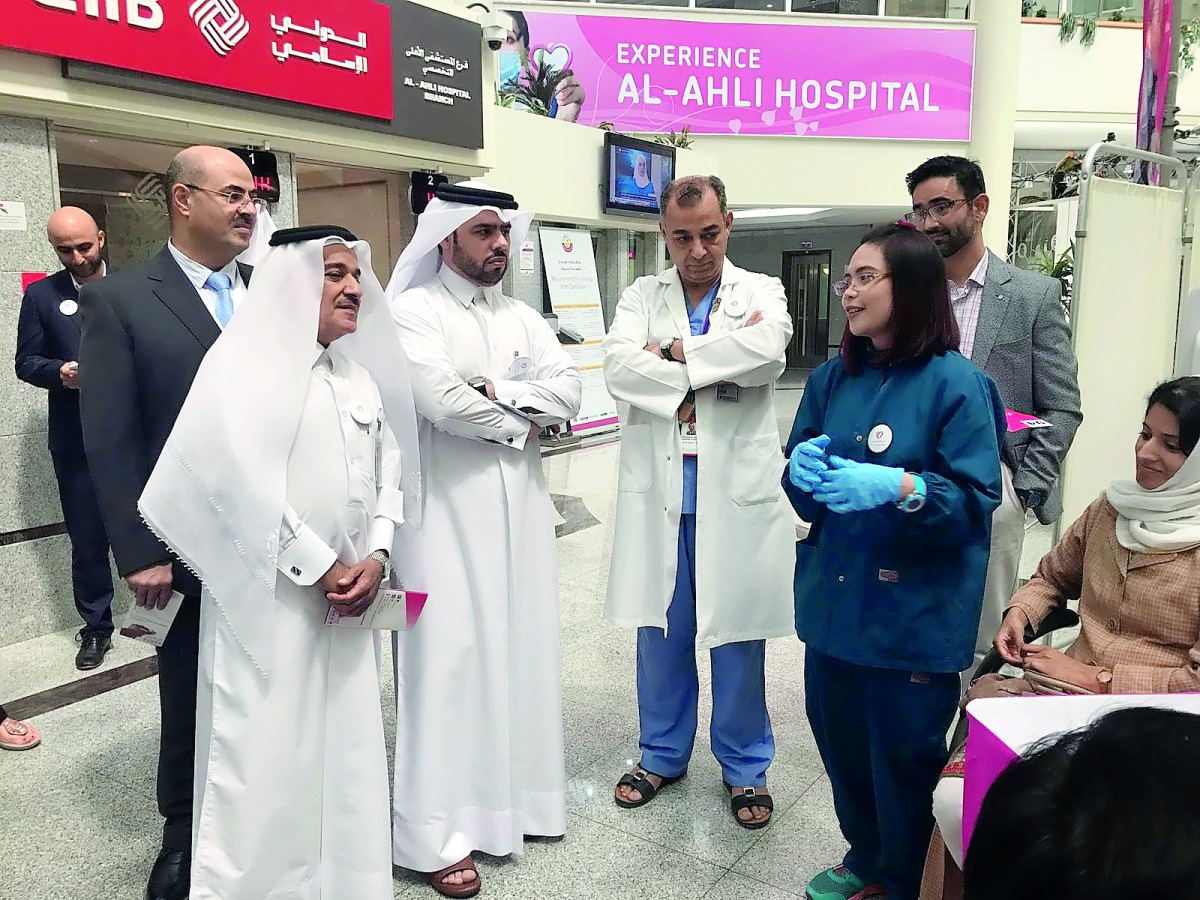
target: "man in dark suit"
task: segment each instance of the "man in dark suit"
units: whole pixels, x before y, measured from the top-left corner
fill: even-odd
[[[83,332],[80,359],[81,410],[86,451],[116,563],[140,605],[164,607],[174,590],[184,594],[183,604],[158,656],[161,728],[157,794],[164,821],[163,846],[147,886],[147,900],[180,900],[188,896],[192,826],[200,583],[142,523],[136,504],[178,415],[200,363],[245,294],[251,270],[235,261],[248,245],[257,215],[252,177],[245,163],[226,149],[198,146],[179,152],[166,172],[171,231],[169,245],[151,259],[85,288],[80,299]]]
[[[79,412],[78,369],[80,326],[77,303],[80,286],[104,278],[106,270],[102,255],[105,237],[90,214],[73,206],[58,209],[47,222],[47,236],[65,269],[30,285],[24,295],[18,323],[15,369],[18,379],[49,391],[48,440],[65,523],[72,548],[72,584],[76,608],[83,621],[75,663],[80,671],[97,668],[111,647],[113,586],[109,564],[109,545],[86,459]]]
[[[992,379],[1008,409],[1034,415],[1050,423],[1049,427],[1010,432],[1001,448],[1003,499],[992,520],[991,550],[976,652],[976,665],[990,649],[1016,587],[1027,511],[1032,511],[1044,525],[1054,522],[1063,514],[1058,482],[1063,460],[1082,421],[1081,400],[1069,325],[1061,301],[1061,283],[1049,276],[1017,268],[986,250],[981,230],[990,206],[980,165],[963,157],[943,156],[928,160],[906,177],[914,211],[907,218],[936,243],[945,261],[952,304],[960,328],[962,352]]]

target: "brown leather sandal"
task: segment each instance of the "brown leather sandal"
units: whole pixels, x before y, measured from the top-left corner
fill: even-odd
[[[441,895],[452,898],[471,898],[478,894],[481,888],[481,880],[472,856],[469,855],[457,863],[430,874],[429,879],[431,886]],[[447,876],[468,871],[475,872],[476,877],[472,882],[461,884],[450,884],[443,881]]]

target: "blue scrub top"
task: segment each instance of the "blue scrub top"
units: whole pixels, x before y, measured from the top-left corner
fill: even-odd
[[[683,456],[683,483],[682,514],[695,514],[697,501],[697,456]],[[690,330],[693,337],[707,333],[712,306],[720,286],[719,280],[690,313],[689,318]]]
[[[814,526],[806,540],[798,544],[794,585],[798,635],[816,651],[854,664],[926,673],[963,671],[972,663],[989,555],[991,515],[1001,502],[1000,447],[1007,430],[1003,404],[990,378],[955,351],[925,361],[848,373],[839,358],[825,363],[809,377],[786,450],[823,433],[832,437],[829,453],[857,461],[895,467],[923,476],[928,496],[923,509],[906,513],[891,503],[869,511],[837,515],[784,477],[784,488],[799,516]],[[885,447],[869,438],[878,425],[888,425],[893,435]]]

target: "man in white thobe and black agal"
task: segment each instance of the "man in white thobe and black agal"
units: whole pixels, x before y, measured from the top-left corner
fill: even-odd
[[[387,766],[380,701],[377,640],[372,630],[325,625],[330,605],[346,616],[362,614],[387,576],[400,526],[419,517],[419,471],[415,417],[403,354],[371,264],[369,246],[341,227],[319,226],[277,231],[238,314],[206,357],[138,506],[150,527],[202,580],[191,900],[390,900],[393,896]]]
[[[581,397],[581,375],[540,313],[498,288],[508,265],[510,246],[523,241],[533,215],[517,213],[514,199],[475,182],[443,186],[420,219],[415,237],[398,262],[387,292],[409,363],[425,464],[423,523],[416,555],[421,587],[432,598],[414,630],[397,636],[398,729],[394,807],[394,858],[397,865],[430,874],[431,886],[448,897],[472,897],[481,886],[471,853],[521,854],[524,836],[564,835],[566,820],[554,510],[541,467],[537,426],[515,409],[563,423],[577,414]]]

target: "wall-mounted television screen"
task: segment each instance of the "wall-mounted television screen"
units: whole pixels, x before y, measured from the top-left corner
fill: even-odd
[[[611,214],[657,218],[659,214],[658,200],[663,188],[675,175],[676,148],[609,132],[605,136],[605,212]]]

